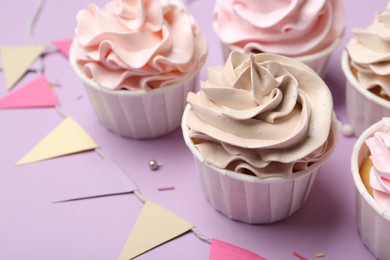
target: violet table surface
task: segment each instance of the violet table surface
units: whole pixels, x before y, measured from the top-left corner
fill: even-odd
[[[375,259],[362,243],[356,228],[355,211],[355,191],[350,169],[351,150],[356,138],[348,138],[340,135],[338,145],[327,163],[322,169],[304,208],[287,220],[269,225],[251,225],[233,221],[216,212],[209,204],[202,193],[192,156],[186,147],[179,130],[158,139],[140,141],[123,138],[109,132],[99,123],[91,107],[81,82],[76,76],[65,58],[59,54],[51,54],[44,59],[45,75],[50,82],[58,82],[61,86],[55,89],[64,112],[76,119],[97,142],[105,153],[133,178],[145,196],[179,215],[194,225],[208,237],[218,239],[248,249],[269,259],[297,259],[291,254],[294,250],[312,259],[317,252],[324,252],[327,259]],[[117,259],[143,205],[131,194],[53,204],[61,177],[71,172],[88,171],[96,159],[93,154],[84,153],[17,167],[15,163],[62,120],[55,109],[0,110],[0,259]],[[343,123],[348,122],[345,113],[345,79],[340,66],[341,52],[350,36],[353,27],[364,27],[371,23],[375,14],[386,6],[386,1],[361,1],[345,0],[347,26],[344,40],[332,57],[326,80],[333,94],[337,116]],[[88,4],[91,0],[67,1],[47,1],[34,30],[34,43],[49,44],[54,40],[69,38],[73,36],[76,12]],[[1,1],[0,6],[0,45],[12,45],[31,44],[28,35],[28,24],[39,1],[25,0],[21,1]],[[208,259],[210,245],[200,240],[192,233],[188,233],[140,256],[138,259]],[[206,66],[223,64],[220,47],[211,25],[213,1],[198,0],[189,2],[190,9],[209,39],[209,54],[207,62],[201,73],[201,79],[206,80]],[[158,171],[151,171],[148,167],[149,159],[155,159],[163,165]],[[7,93],[2,72],[0,74],[0,96]],[[30,73],[20,81],[20,85],[28,82],[36,76]],[[175,190],[157,191],[160,187],[174,186]],[[97,5],[102,6],[106,1],[96,0]]]

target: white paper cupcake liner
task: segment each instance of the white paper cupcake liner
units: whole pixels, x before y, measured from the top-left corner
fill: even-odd
[[[367,128],[376,122],[382,119],[381,118],[390,116],[390,102],[385,100],[382,98],[363,88],[358,82],[354,75],[352,74],[349,62],[348,53],[345,51],[343,51],[342,56],[342,67],[344,74],[346,78],[346,109],[347,115],[349,122],[353,128],[356,136],[358,136]]]
[[[363,242],[374,255],[380,259],[390,259],[390,212],[386,211],[382,206],[378,204],[372,196],[368,192],[361,179],[359,170],[364,161],[367,157],[369,153],[369,150],[365,143],[366,139],[370,137],[382,126],[382,122],[377,122],[361,134],[354,146],[351,159],[351,169],[353,178],[356,188],[356,209],[357,227]]]
[[[316,53],[309,55],[298,57],[293,58],[307,65],[314,70],[317,74],[323,78],[325,77],[327,70],[329,61],[333,52],[338,46],[342,40],[342,37],[336,40],[329,46],[325,49]],[[243,51],[243,49],[238,47],[221,43],[221,47],[224,60],[227,60],[228,56],[229,56],[230,52],[234,50]]]
[[[186,103],[187,94],[191,91],[195,92],[197,88],[198,84],[199,73],[198,72],[186,78],[183,83],[152,90],[148,92],[144,91],[111,90],[101,87],[93,81],[88,78],[81,72],[76,64],[75,58],[70,55],[70,63],[77,74],[83,82],[90,101],[101,123],[114,133],[126,137],[137,139],[155,138],[169,133],[178,128],[180,124],[182,116]]]
[[[306,171],[297,172],[294,177],[290,179],[280,178],[271,178],[263,179],[214,167],[206,162],[188,135],[187,116],[190,107],[189,104],[183,114],[182,129],[185,142],[192,153],[194,157],[202,188],[205,195],[210,204],[218,211],[232,219],[252,224],[263,224],[272,223],[289,217],[301,208],[304,204],[311,190],[320,168],[325,162],[327,158],[315,163]]]

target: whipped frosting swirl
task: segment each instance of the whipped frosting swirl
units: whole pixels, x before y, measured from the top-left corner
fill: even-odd
[[[237,51],[233,51],[226,62],[224,67],[211,67],[208,71],[208,81],[202,82],[199,94],[189,93],[187,99],[191,107],[187,115],[187,124],[189,128],[189,135],[205,160],[216,167],[253,175],[263,178],[279,176],[288,178],[298,171],[307,169],[310,165],[320,160],[329,154],[335,143],[335,124],[333,118],[333,106],[332,99],[329,89],[316,73],[301,63],[285,57],[271,54],[248,55]]]
[[[380,87],[380,94],[384,97],[390,97],[390,4],[388,4],[385,10],[377,15],[371,25],[365,29],[353,29],[354,36],[347,45],[346,49],[350,57],[351,66],[356,70],[357,79],[362,87],[366,89],[372,89],[375,87]]]
[[[241,48],[248,53],[268,52],[293,57],[308,55],[318,52],[326,48],[343,35],[345,26],[345,16],[342,1],[338,0],[251,0],[217,0],[215,5],[213,26],[215,31],[223,43],[229,45]]]
[[[378,131],[371,137],[366,140],[366,143],[371,153],[370,157],[373,165],[370,171],[370,183],[373,189],[373,195],[376,201],[386,209],[390,211],[390,118],[383,118],[382,121],[383,125],[382,129]]]
[[[197,72],[205,62],[207,54],[207,43],[204,35],[190,13],[182,2],[178,0],[117,0],[107,3],[104,8],[100,9],[94,5],[89,5],[78,13],[77,18],[78,23],[75,32],[75,39],[72,47],[77,63],[86,76],[96,82],[101,86],[110,89],[149,90],[180,82]]]

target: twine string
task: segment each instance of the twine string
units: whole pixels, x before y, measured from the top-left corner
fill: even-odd
[[[41,14],[46,2],[45,0],[39,0],[38,4],[34,12],[33,16],[28,25],[28,33],[30,41],[34,43],[34,32],[36,24]],[[137,198],[141,203],[146,203],[147,199],[142,193],[135,182],[128,176],[118,164],[105,155],[101,148],[96,148],[95,151],[102,159],[107,159],[117,167],[125,176],[129,177],[134,184],[137,188],[132,192]],[[201,240],[211,245],[211,239],[206,236],[201,232],[194,226],[191,230],[195,235],[197,237]],[[66,113],[62,109],[58,104],[55,108],[59,115],[63,118],[67,117]],[[49,46],[47,50],[42,56],[45,56],[54,52],[53,46]],[[189,5],[197,0],[185,0],[185,3]],[[34,71],[38,74],[44,74],[43,64],[41,71]]]
[[[28,32],[29,38],[31,42],[34,42],[34,32],[36,24],[41,14],[43,9],[46,2],[45,0],[39,0],[38,4],[28,25]]]

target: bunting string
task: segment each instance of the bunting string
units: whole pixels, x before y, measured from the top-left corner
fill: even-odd
[[[39,0],[38,4],[28,25],[28,32],[29,38],[32,43],[34,42],[34,32],[36,24],[40,16],[45,5],[45,0]]]
[[[108,160],[117,167],[117,168],[121,170],[123,175],[132,178],[127,174],[125,172],[115,161],[108,157],[100,147],[97,148],[93,150],[103,159]],[[132,179],[131,180],[137,188],[130,193],[133,193],[140,202],[144,204],[148,200],[142,193],[139,188],[139,187],[136,182]],[[211,239],[203,234],[195,225],[191,230],[195,236],[199,238],[200,240],[205,242],[209,244],[211,244]],[[64,119],[68,118],[69,116],[65,113],[60,105],[56,105],[55,110],[57,111],[58,115]],[[54,203],[63,202],[72,202],[70,201],[81,200],[79,199],[71,199],[67,200],[57,201]],[[38,75],[43,75],[44,73],[43,69],[41,70],[37,70],[34,72]],[[47,55],[44,55],[40,57],[43,61],[43,57]],[[50,53],[54,53],[52,50]],[[44,63],[42,60],[42,64]]]
[[[98,146],[92,150],[102,159],[103,159],[110,163],[110,166],[114,166],[116,170],[120,171],[122,175],[128,177],[135,187],[132,191],[114,194],[87,197],[85,198],[74,198],[72,199],[55,201],[54,203],[63,203],[83,199],[100,197],[101,196],[115,195],[131,193],[135,195],[138,200],[145,205],[149,204],[149,200],[144,195],[137,184],[128,173],[126,175],[126,171],[120,167],[121,166],[103,152],[104,151]],[[45,65],[44,58],[49,55],[56,53],[60,50],[55,45],[47,45],[44,52],[39,55],[39,59],[41,63],[41,69],[27,69],[24,73],[34,73],[39,76],[43,76],[45,72]],[[30,41],[34,43],[35,38],[34,33],[36,24],[40,16],[45,5],[45,0],[39,0],[35,11],[28,26],[28,33]],[[208,237],[195,226],[192,226],[189,230],[199,239],[204,242],[212,245],[212,239]],[[70,117],[62,109],[61,105],[57,104],[54,107],[60,117],[64,119],[64,121]],[[185,3],[190,4],[197,0],[186,0]],[[4,72],[4,69],[0,69],[0,71]],[[57,84],[50,84],[53,85],[59,85]]]

